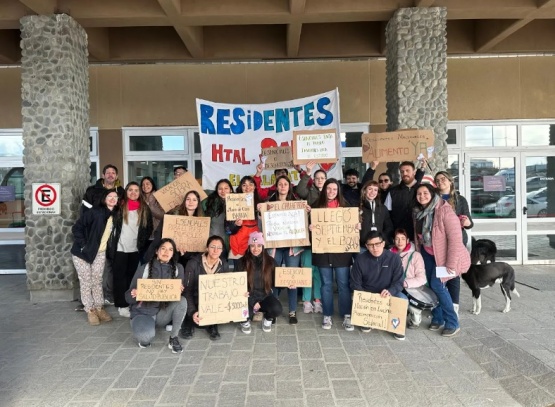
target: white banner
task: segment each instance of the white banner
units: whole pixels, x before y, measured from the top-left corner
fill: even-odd
[[[332,91],[300,99],[267,104],[247,105],[216,103],[200,99],[196,99],[197,115],[199,124],[203,172],[202,185],[204,189],[214,189],[217,181],[223,178],[230,180],[233,185],[237,186],[241,178],[246,175],[255,175],[256,166],[260,161],[261,149],[286,145],[292,146],[293,131],[324,129],[335,129],[337,136],[337,151],[341,152],[339,106],[339,94],[337,89]],[[328,174],[328,178],[334,177],[341,180],[342,176],[340,154],[336,163],[319,164]],[[269,186],[273,184],[273,170],[265,170],[262,176],[262,186]],[[292,182],[296,184],[299,180],[299,174],[290,167],[289,171]]]

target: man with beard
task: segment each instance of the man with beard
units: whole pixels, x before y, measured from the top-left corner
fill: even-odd
[[[409,161],[403,161],[400,166],[401,183],[399,185],[389,188],[389,192],[384,203],[390,212],[390,216],[392,221],[394,230],[400,229],[404,229],[407,233],[409,237],[414,238],[414,230],[412,212],[415,199],[415,195],[416,189],[419,183],[415,178],[416,172],[414,164]]]

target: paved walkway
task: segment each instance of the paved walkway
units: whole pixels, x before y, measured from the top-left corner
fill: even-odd
[[[512,312],[501,314],[504,303],[498,286],[484,292],[482,315],[474,316],[467,311],[471,303],[470,291],[463,283],[462,292],[461,333],[454,338],[448,339],[426,329],[408,331],[405,342],[396,341],[389,333],[374,331],[368,334],[344,331],[337,322],[330,331],[320,329],[321,315],[300,314],[298,326],[290,326],[281,317],[271,333],[263,333],[257,324],[251,335],[244,335],[232,324],[221,327],[221,341],[211,342],[204,331],[197,331],[193,340],[183,342],[186,351],[176,356],[167,348],[168,332],[159,331],[151,349],[139,349],[132,339],[129,321],[117,316],[113,322],[96,327],[87,326],[84,313],[74,312],[75,303],[30,304],[23,276],[0,276],[0,394],[0,406],[257,406],[449,406],[548,406],[555,402],[555,269],[551,267],[517,267],[517,279],[529,285],[516,285],[522,297],[514,299]],[[113,307],[107,309],[115,316]]]

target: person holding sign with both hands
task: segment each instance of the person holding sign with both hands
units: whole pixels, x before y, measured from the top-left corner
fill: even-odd
[[[181,353],[183,349],[178,339],[178,333],[187,310],[187,301],[183,296],[179,301],[169,302],[147,301],[137,301],[137,289],[138,279],[181,279],[181,291],[184,290],[183,282],[184,272],[182,265],[177,262],[177,250],[173,240],[166,238],[161,240],[156,248],[154,257],[142,268],[135,273],[129,290],[125,293],[126,301],[130,304],[131,324],[134,338],[138,341],[138,347],[143,348],[149,347],[155,336],[155,326],[164,327],[170,323],[172,327],[168,345],[173,353]]]
[[[221,254],[224,248],[224,240],[219,236],[214,235],[208,238],[205,253],[194,257],[188,262],[185,271],[185,296],[187,300],[187,314],[188,318],[185,319],[183,326],[183,336],[186,340],[192,338],[194,330],[194,326],[189,320],[189,317],[197,326],[203,316],[199,316],[198,308],[199,300],[199,275],[203,275],[229,272],[227,261],[221,258]],[[220,335],[218,331],[218,325],[214,324],[206,327],[210,340],[216,340],[220,339]]]

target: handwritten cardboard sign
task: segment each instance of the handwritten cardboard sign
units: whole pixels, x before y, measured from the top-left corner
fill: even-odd
[[[163,223],[162,238],[172,238],[177,245],[178,250],[184,250],[188,252],[204,252],[209,235],[211,218],[207,217],[199,217],[172,215],[164,215]]]
[[[351,316],[351,321],[354,326],[369,327],[375,329],[383,330],[403,335],[405,334],[406,321],[408,302],[407,300],[394,297],[383,298],[378,294],[355,290],[354,292]]]
[[[255,220],[254,203],[254,197],[253,193],[235,193],[233,194],[228,194],[226,197],[226,220],[231,221],[243,219],[244,220]]]
[[[318,163],[334,163],[338,160],[337,143],[337,134],[336,129],[321,129],[317,130],[310,130],[294,131],[292,143],[293,145],[293,164],[305,164],[310,161],[314,161]]]
[[[245,321],[249,316],[248,305],[248,297],[244,296],[247,291],[247,272],[234,272],[232,273],[220,273],[209,275],[199,275],[199,314],[201,326],[224,323],[241,321]]]
[[[431,154],[429,148],[433,151],[434,143],[434,134],[432,130],[427,130],[405,129],[382,133],[371,133],[362,135],[362,161],[366,163],[374,161],[392,162],[408,160],[414,160],[421,154],[426,157],[430,158]]]
[[[360,234],[356,227],[357,223],[359,223],[358,208],[352,207],[343,207],[339,208],[335,208],[311,209],[312,238],[312,253],[342,253],[347,252],[358,253],[360,250]]]
[[[275,287],[312,287],[312,268],[306,267],[275,267]]]
[[[293,168],[294,165],[293,162],[292,150],[290,146],[283,146],[279,147],[275,147],[267,148],[262,149],[261,156],[266,157],[264,162],[266,169],[274,169]]]
[[[185,196],[190,190],[194,190],[198,192],[202,201],[207,198],[207,195],[197,181],[190,172],[185,172],[185,173],[164,187],[153,193],[156,199],[165,212],[167,212],[182,204]]]
[[[266,248],[277,248],[299,246],[306,246],[310,245],[308,226],[308,219],[306,209],[307,201],[275,201],[261,204],[261,210],[262,228],[264,236]]]
[[[137,301],[160,301],[165,302],[180,301],[181,297],[181,287],[183,283],[181,279],[137,279],[137,295],[136,297]]]

